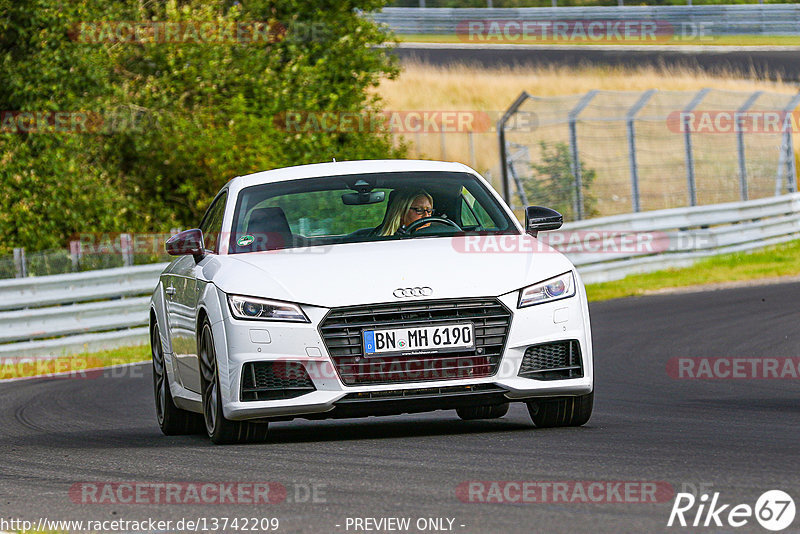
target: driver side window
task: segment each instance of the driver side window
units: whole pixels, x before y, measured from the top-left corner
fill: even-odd
[[[227,197],[227,193],[222,193],[212,204],[207,211],[199,228],[203,233],[205,249],[210,252],[217,254],[219,251],[219,245],[222,228],[222,224]]]

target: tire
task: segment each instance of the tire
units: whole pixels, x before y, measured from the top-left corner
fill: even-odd
[[[474,406],[458,408],[456,410],[459,417],[463,420],[490,419],[500,418],[507,414],[509,407],[509,402],[497,405],[492,405]]]
[[[201,433],[203,429],[203,420],[201,415],[178,408],[175,404],[169,386],[169,378],[166,370],[162,345],[157,324],[154,324],[151,330],[151,350],[153,369],[153,378],[156,414],[157,421],[163,434],[168,435],[184,435]]]
[[[534,425],[540,428],[574,426],[584,425],[590,418],[592,413],[594,392],[580,396],[544,399],[527,402],[528,410]]]
[[[213,443],[220,444],[262,442],[267,438],[268,422],[231,421],[225,418],[223,413],[218,369],[216,356],[210,324],[206,321],[203,325],[198,342],[198,352],[201,370],[201,378],[203,413],[204,426],[209,437]]]

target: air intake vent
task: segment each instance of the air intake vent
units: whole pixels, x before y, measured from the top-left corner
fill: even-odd
[[[316,390],[304,366],[299,362],[278,361],[280,362],[249,362],[244,364],[242,369],[241,396],[241,401],[255,401],[288,399],[297,397]]]
[[[519,373],[521,377],[543,380],[551,380],[575,378],[583,377],[583,369],[579,343],[576,339],[562,342],[550,343],[528,347],[524,355]]]

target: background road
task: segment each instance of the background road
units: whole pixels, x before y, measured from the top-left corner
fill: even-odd
[[[695,68],[713,73],[722,70],[744,78],[762,78],[800,81],[800,64],[797,60],[800,47],[737,47],[719,46],[713,47],[681,46],[585,45],[559,46],[533,45],[479,46],[438,44],[404,43],[393,52],[403,61],[415,61],[438,65],[447,65],[457,63],[473,64],[484,67],[547,66],[551,65],[574,67],[587,64],[617,66],[636,68],[649,66],[674,68],[679,67]]]
[[[454,532],[688,532],[700,529],[665,529],[672,501],[655,504],[471,504],[458,501],[454,488],[466,480],[639,480],[668,482],[678,492],[684,484],[710,484],[724,502],[754,504],[759,495],[770,488],[788,491],[800,506],[800,471],[797,464],[800,435],[800,380],[675,380],[666,375],[666,361],[677,356],[800,356],[799,283],[706,292],[611,301],[592,305],[597,393],[594,417],[584,428],[534,430],[523,405],[515,404],[505,419],[462,423],[452,411],[410,416],[315,422],[301,420],[274,424],[268,444],[219,447],[200,436],[162,437],[155,423],[149,366],[138,366],[102,378],[34,380],[0,384],[0,517],[68,519],[176,519],[201,516],[278,516],[282,532],[345,532],[345,518],[354,516],[455,517]],[[67,492],[74,483],[84,481],[154,482],[177,481],[275,481],[289,487],[289,501],[294,500],[294,485],[324,484],[325,503],[309,504],[290,502],[256,508],[248,505],[83,505],[72,503]],[[767,532],[753,522],[736,532]]]

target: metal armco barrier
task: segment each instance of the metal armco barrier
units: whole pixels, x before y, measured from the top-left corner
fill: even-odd
[[[706,36],[733,34],[768,35],[800,35],[800,4],[739,4],[735,5],[658,6],[610,6],[535,8],[384,8],[381,12],[367,15],[375,21],[388,25],[390,29],[399,34],[462,34],[466,21],[526,21],[547,22],[568,20],[573,21],[652,21],[672,26],[676,36],[690,39]]]
[[[0,281],[0,357],[55,356],[72,353],[101,350],[121,346],[144,343],[148,341],[148,296],[155,288],[159,275],[167,263],[91,271],[79,273],[17,279]]]
[[[563,252],[574,262],[586,283],[616,280],[630,274],[688,265],[701,258],[724,253],[748,250],[800,238],[800,192],[780,196],[740,202],[661,210],[613,216],[567,223],[559,231],[542,233],[542,239]],[[3,281],[0,289],[0,357],[53,356],[144,343],[148,340],[148,296],[155,287],[160,273],[166,263]],[[654,247],[627,248],[621,244],[643,241]]]
[[[605,217],[568,223],[560,231],[562,244],[555,247],[565,253],[577,267],[585,283],[595,283],[620,279],[630,274],[649,272],[662,269],[687,266],[702,258],[721,254],[751,250],[800,238],[800,192],[749,201],[670,209]],[[646,247],[626,249],[618,244],[626,239],[630,242],[638,242],[643,238],[645,243],[655,243],[652,253]],[[547,238],[553,243],[555,235]]]

